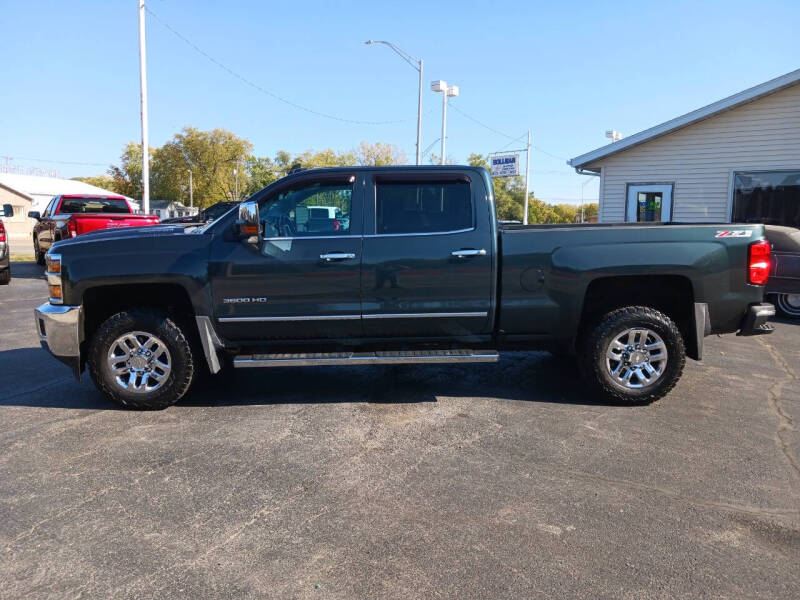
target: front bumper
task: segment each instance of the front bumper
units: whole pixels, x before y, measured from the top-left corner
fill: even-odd
[[[749,306],[741,325],[738,335],[745,336],[768,334],[774,332],[774,327],[767,322],[767,319],[775,315],[775,308],[772,304],[766,303],[758,303]]]
[[[80,347],[81,337],[81,306],[53,305],[46,302],[35,309],[36,326],[42,347],[46,349],[59,360],[70,367],[77,379],[80,379],[81,365]]]

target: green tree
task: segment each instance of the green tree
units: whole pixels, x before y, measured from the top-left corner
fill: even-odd
[[[193,179],[193,193],[195,206],[202,208],[219,201],[236,199],[237,170],[239,199],[243,197],[249,186],[249,173],[246,167],[252,150],[252,144],[247,140],[221,128],[205,131],[190,127],[186,127],[153,153],[151,175],[152,196],[157,199],[188,201],[188,172],[191,168]]]
[[[404,152],[396,146],[389,143],[377,142],[372,144],[362,141],[355,153],[358,165],[367,166],[376,166],[399,165],[408,164],[408,159]]]
[[[110,191],[117,193],[123,193],[116,188],[116,180],[109,175],[103,174],[102,175],[81,177],[73,177],[72,180],[79,181]]]
[[[142,200],[142,158],[141,145],[134,142],[128,142],[124,148],[120,157],[120,165],[110,165],[108,174],[114,181],[114,188],[116,192],[138,200]],[[154,151],[150,148],[150,156]]]

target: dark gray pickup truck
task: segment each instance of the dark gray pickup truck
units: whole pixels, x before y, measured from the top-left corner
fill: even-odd
[[[35,309],[36,326],[43,345],[80,375],[86,364],[99,390],[129,408],[164,408],[182,398],[201,369],[215,373],[228,368],[496,361],[500,350],[541,349],[575,356],[576,373],[582,373],[594,394],[622,402],[648,403],[665,395],[680,378],[686,356],[701,359],[704,336],[714,333],[762,334],[773,330],[766,322],[775,309],[762,301],[770,266],[770,248],[761,225],[655,224],[541,226],[497,225],[491,180],[485,170],[466,166],[311,169],[277,181],[211,224],[187,233],[182,227],[158,226],[96,232],[54,244],[47,257],[50,302]]]

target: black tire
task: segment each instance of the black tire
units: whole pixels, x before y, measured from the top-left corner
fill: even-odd
[[[121,312],[112,316],[99,326],[91,340],[88,353],[88,365],[91,376],[97,388],[110,399],[126,408],[149,410],[160,410],[173,405],[185,395],[191,386],[195,373],[195,361],[191,343],[178,325],[164,313],[156,310],[131,310]],[[115,340],[126,334],[135,331],[145,332],[155,336],[164,343],[169,353],[171,371],[161,387],[150,392],[134,392],[123,389],[118,383],[108,364],[108,354]]]
[[[779,315],[785,318],[800,319],[800,305],[798,302],[798,294],[773,294],[770,299],[775,303],[776,309]]]
[[[632,306],[615,310],[603,316],[587,334],[579,353],[579,362],[582,373],[588,383],[604,399],[623,404],[646,404],[654,402],[666,395],[676,384],[682,373],[685,363],[685,347],[680,331],[674,322],[664,314],[652,308],[641,306]],[[633,328],[643,328],[655,333],[660,337],[666,348],[666,363],[660,376],[650,383],[638,388],[627,387],[616,381],[609,370],[615,363],[607,363],[606,354],[614,341],[627,330]],[[643,383],[638,378],[632,383]]]
[[[34,237],[34,252],[36,263],[41,266],[44,266],[46,262],[45,259],[45,253],[41,251],[38,243],[38,239]]]
[[[8,285],[11,280],[11,271],[10,267],[1,271],[0,272],[0,285]]]

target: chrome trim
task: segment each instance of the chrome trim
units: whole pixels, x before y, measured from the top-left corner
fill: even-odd
[[[485,249],[462,249],[451,252],[451,256],[459,258],[465,257],[482,256],[486,256],[487,253]]]
[[[356,320],[361,319],[361,314],[354,315],[326,315],[322,316],[312,315],[265,316],[237,317],[219,317],[217,320],[222,323],[231,322],[271,322],[275,321],[279,322],[302,321],[315,321],[338,320]]]
[[[320,255],[320,259],[327,261],[339,260],[343,260],[354,259],[356,255],[353,253],[335,252],[330,253],[325,253]]]
[[[439,232],[408,233],[378,234],[369,234],[362,236],[367,238],[390,237],[411,237],[434,236],[454,234],[476,231],[475,227]]]
[[[357,239],[363,237],[360,235],[352,235],[348,234],[348,235],[315,236],[297,236],[275,237],[271,237],[263,238],[263,241],[274,241],[301,240],[335,239]]]
[[[80,326],[81,306],[56,305],[45,303],[35,309],[36,330],[41,341],[46,343],[49,351],[54,355],[60,357],[78,357],[80,353]]]
[[[62,285],[61,275],[58,273],[45,272],[46,279],[49,285]]]
[[[499,358],[498,352],[491,350],[476,351],[468,350],[457,351],[403,352],[353,352],[322,354],[285,354],[263,355],[247,355],[234,358],[234,368],[273,367],[291,367],[337,365],[352,365],[450,363],[498,362]]]
[[[439,317],[450,318],[475,318],[482,317],[484,318],[488,316],[488,312],[484,311],[482,312],[442,312],[420,313],[395,313],[367,314],[363,315],[363,319],[394,319],[417,318],[435,318]]]

